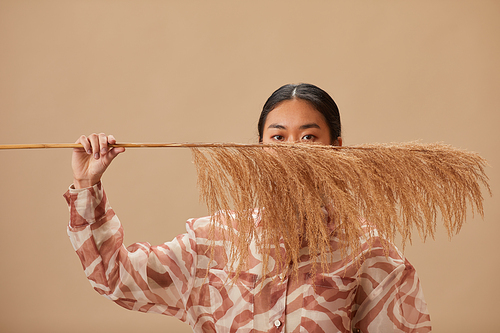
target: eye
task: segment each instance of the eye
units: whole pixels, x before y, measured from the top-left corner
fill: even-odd
[[[275,135],[270,138],[277,141],[283,141],[284,139],[285,138],[281,135]]]
[[[311,141],[315,139],[316,137],[313,135],[304,135],[302,138],[303,141]]]

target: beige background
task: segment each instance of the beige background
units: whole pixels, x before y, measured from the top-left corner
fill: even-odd
[[[406,1],[392,0],[356,1],[33,1],[0,1],[0,143],[74,142],[80,134],[105,131],[126,142],[228,141],[255,142],[257,118],[264,102],[271,92],[286,82],[311,82],[329,91],[341,108],[345,144],[419,140],[426,142],[441,141],[482,154],[492,164],[487,170],[494,194],[500,194],[499,120],[500,96],[500,1]],[[30,150],[21,151],[0,151],[0,228],[1,278],[0,332],[190,332],[189,327],[170,317],[129,312],[93,292],[66,235],[67,209],[62,196],[71,181],[70,150]],[[419,272],[436,332],[498,332],[500,256],[498,246],[500,207],[497,196],[485,197],[485,219],[469,218],[461,233],[450,241],[441,227],[436,238],[423,244],[417,237],[405,253]],[[130,149],[113,164],[103,180],[111,202],[125,226],[127,244],[143,240],[157,245],[184,231],[184,220],[205,214],[205,207],[197,201],[196,177],[188,149]]]

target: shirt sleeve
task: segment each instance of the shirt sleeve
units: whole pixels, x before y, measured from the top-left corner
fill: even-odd
[[[358,278],[359,284],[356,296],[357,310],[353,319],[353,332],[389,332],[422,333],[431,331],[430,317],[416,270],[399,252],[395,247],[391,247],[388,254],[379,246],[374,246],[370,251],[360,270]]]
[[[194,233],[187,225],[187,233],[178,236],[170,242],[157,246],[152,246],[148,243],[136,243],[126,248],[123,244],[123,230],[120,222],[108,202],[101,182],[92,187],[84,189],[69,189],[64,195],[69,206],[70,218],[68,233],[72,244],[83,266],[86,276],[96,291],[124,308],[144,312],[154,312],[174,316],[184,321],[186,320],[186,308],[192,286],[192,278],[196,265],[196,249]]]

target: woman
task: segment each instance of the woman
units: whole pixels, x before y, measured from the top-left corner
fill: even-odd
[[[211,249],[210,228],[210,217],[188,220],[186,228],[188,233],[180,235],[170,242],[157,246],[141,243],[125,248],[122,242],[123,233],[119,220],[109,205],[99,179],[111,162],[125,148],[109,148],[116,141],[113,136],[91,134],[89,137],[83,136],[77,141],[84,147],[73,151],[74,184],[65,195],[70,208],[71,218],[68,230],[72,243],[84,266],[86,275],[97,291],[127,309],[172,315],[189,324],[197,332],[430,332],[430,321],[418,278],[413,267],[393,246],[386,254],[376,236],[369,236],[370,246],[364,246],[361,261],[343,258],[339,253],[336,239],[332,235],[331,244],[332,251],[327,268],[311,275],[313,264],[309,259],[307,247],[302,248],[297,274],[292,276],[289,270],[280,270],[270,264],[266,274],[262,274],[262,255],[256,251],[254,243],[249,244],[250,254],[246,259],[247,269],[237,274],[227,267],[228,259],[224,246],[215,244]],[[326,92],[312,84],[285,85],[273,93],[264,106],[258,125],[260,143],[300,141],[337,145],[342,145],[340,118],[336,104]],[[335,222],[328,219],[324,222],[334,226]]]

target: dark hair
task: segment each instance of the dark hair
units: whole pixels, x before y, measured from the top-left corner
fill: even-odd
[[[320,88],[311,84],[302,83],[298,84],[288,84],[281,87],[274,92],[268,99],[264,105],[259,120],[258,126],[259,142],[262,142],[264,127],[268,115],[279,103],[296,98],[307,101],[318,111],[323,115],[330,130],[331,142],[334,143],[341,134],[341,124],[339,111],[336,104],[329,94]]]

